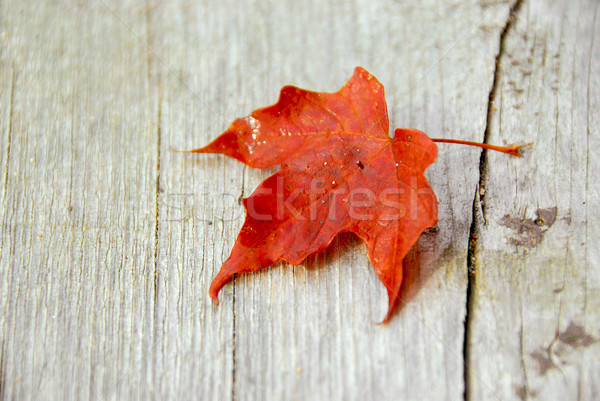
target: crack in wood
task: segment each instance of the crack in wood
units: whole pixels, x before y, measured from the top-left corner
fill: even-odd
[[[499,85],[499,79],[501,68],[501,60],[505,52],[505,41],[512,25],[524,2],[523,0],[517,0],[511,7],[508,18],[500,35],[499,42],[499,50],[495,59],[495,66],[492,85],[488,97],[488,104],[486,122],[486,127],[484,132],[483,143],[489,143],[491,132],[492,121],[494,113],[494,103],[496,98]],[[481,151],[480,162],[480,175],[479,186],[481,190],[480,200],[484,221],[486,216],[485,204],[485,200],[488,157],[488,153],[485,149]]]
[[[6,351],[5,346],[5,342],[3,338],[2,343],[2,344],[0,348],[0,399],[4,399],[5,387],[6,380],[5,363],[5,355]]]
[[[14,69],[13,69],[10,89],[9,102],[7,134],[6,159],[6,165],[4,177],[4,194],[8,193],[8,187],[10,164],[11,139],[12,133],[13,108],[14,98],[14,92],[16,77],[16,73]]]
[[[464,400],[469,401],[472,397],[471,389],[472,385],[471,381],[470,362],[471,357],[470,353],[469,340],[471,333],[471,326],[475,305],[477,270],[478,235],[480,231],[480,222],[486,223],[485,206],[485,189],[487,174],[487,152],[484,148],[481,153],[479,167],[479,183],[474,196],[472,211],[472,221],[470,231],[467,255],[467,270],[466,311],[464,327],[463,349],[464,383]],[[495,65],[492,84],[489,94],[486,122],[483,143],[489,143],[491,132],[491,127],[494,111],[494,101],[496,97],[499,84],[500,66],[500,61],[505,51],[505,40],[525,0],[516,0],[511,7],[508,17],[499,37],[499,49],[495,59]]]
[[[159,245],[160,199],[160,193],[161,191],[160,184],[161,146],[161,120],[162,116],[161,105],[161,96],[159,92],[158,99],[157,122],[157,157],[156,170],[157,174],[155,191],[156,193],[155,238],[154,261],[154,294],[155,308],[157,304],[158,288],[158,251]]]
[[[236,279],[235,274],[232,279],[232,316],[232,378],[231,397],[232,401],[236,401],[236,323],[237,317],[235,307],[236,309]]]
[[[159,272],[158,261],[159,257],[160,213],[161,174],[161,156],[162,134],[162,92],[160,89],[160,75],[158,75],[157,90],[156,131],[157,138],[156,149],[156,173],[155,200],[156,204],[155,209],[155,228],[154,249],[153,284],[154,320],[153,324],[154,338],[158,339],[159,299]],[[147,78],[149,87],[152,88],[152,61],[154,53],[149,44],[151,40],[150,19],[151,6],[146,2],[145,14],[146,22],[146,40],[145,45],[147,49]],[[153,359],[156,359],[156,349],[159,345],[157,340],[153,348]]]
[[[236,275],[234,274],[232,278],[232,380],[231,397],[232,401],[235,401],[237,397],[236,392],[236,332],[237,328],[236,299]],[[248,167],[244,166],[242,172],[241,191],[240,195],[238,199],[238,203],[241,204],[245,194],[245,179],[247,168]]]

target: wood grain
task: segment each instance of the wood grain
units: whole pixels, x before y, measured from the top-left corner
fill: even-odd
[[[489,141],[494,143],[535,142],[523,159],[506,159],[490,153],[485,163],[477,224],[478,239],[469,328],[471,399],[497,398],[502,399],[597,399],[600,395],[600,265],[598,242],[600,212],[598,199],[599,163],[592,150],[599,145],[600,77],[600,55],[598,1],[576,2],[572,6],[560,1],[526,1],[520,8],[505,36],[499,67]],[[487,388],[481,385],[482,381],[491,384]]]
[[[600,319],[598,232],[598,164],[591,150],[598,140],[599,90],[597,1],[440,1],[418,3],[386,1],[154,1],[43,2],[4,0],[0,3],[0,316],[0,396],[4,399],[450,399],[594,399],[598,396]],[[436,229],[425,233],[408,259],[401,307],[388,325],[377,325],[386,312],[387,298],[357,238],[342,234],[328,250],[293,268],[282,263],[259,273],[240,276],[223,288],[218,307],[207,296],[209,284],[230,251],[244,217],[240,201],[273,171],[253,170],[222,156],[171,153],[207,144],[236,118],[276,101],[281,86],[291,84],[316,91],[336,91],[359,64],[385,84],[391,127],[419,128],[433,136],[497,143],[536,142],[523,160],[486,153],[480,170],[480,150],[441,144],[438,160],[426,173],[439,199],[440,220]]]

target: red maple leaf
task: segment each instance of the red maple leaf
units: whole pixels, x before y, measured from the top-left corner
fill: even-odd
[[[353,232],[365,242],[370,261],[387,290],[389,299],[388,318],[398,297],[402,278],[402,261],[423,231],[437,223],[437,200],[424,175],[424,171],[437,157],[437,145],[423,132],[413,129],[396,129],[392,139],[389,135],[389,124],[383,85],[363,68],[357,67],[349,81],[336,93],[313,92],[290,86],[282,87],[277,104],[256,110],[249,116],[235,120],[227,130],[209,145],[190,152],[225,154],[257,169],[280,166],[280,170],[260,184],[250,197],[243,200],[247,215],[231,253],[210,286],[209,294],[218,303],[217,296],[220,289],[236,273],[245,273],[262,269],[282,260],[294,265],[300,264],[307,256],[324,250],[340,232]],[[518,155],[518,146],[508,151]]]

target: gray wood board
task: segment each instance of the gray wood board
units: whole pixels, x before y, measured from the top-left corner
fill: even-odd
[[[524,1],[506,34],[500,59],[494,106],[490,124],[489,143],[535,142],[524,159],[509,159],[489,153],[485,163],[481,196],[478,200],[477,236],[478,240],[468,327],[471,398],[526,399],[598,399],[600,394],[600,258],[598,245],[600,210],[598,196],[600,167],[593,151],[600,143],[600,54],[598,2],[593,2]]]
[[[597,141],[598,81],[597,3],[592,1],[457,2],[439,1],[420,4],[387,1],[227,2],[154,1],[42,2],[6,0],[0,3],[0,92],[1,238],[0,258],[1,396],[6,399],[457,399],[538,399],[593,398],[598,393],[599,257],[593,235],[598,233],[597,166],[590,150]],[[407,269],[401,306],[389,324],[377,326],[387,309],[387,295],[367,259],[365,247],[354,236],[342,235],[326,251],[293,268],[282,263],[255,274],[239,276],[221,290],[219,307],[208,299],[208,286],[230,251],[245,216],[239,201],[274,171],[251,170],[232,159],[214,155],[182,155],[170,150],[200,147],[219,135],[234,119],[277,100],[279,89],[286,83],[317,91],[336,91],[360,64],[385,84],[391,127],[416,127],[434,136],[480,141],[495,143],[536,142],[524,159],[488,154],[481,172],[479,149],[441,144],[438,160],[426,173],[439,201],[439,227],[424,234],[409,258],[420,269]],[[556,206],[556,222],[544,221],[529,248],[514,231]],[[487,121],[490,91],[495,111]],[[469,244],[473,218],[477,242]],[[467,276],[468,255],[476,274]]]

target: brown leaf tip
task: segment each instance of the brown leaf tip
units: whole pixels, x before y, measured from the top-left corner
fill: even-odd
[[[528,153],[533,147],[534,142],[531,142],[523,145],[519,145],[515,146],[516,150],[516,152],[515,156],[520,157],[521,157]]]

